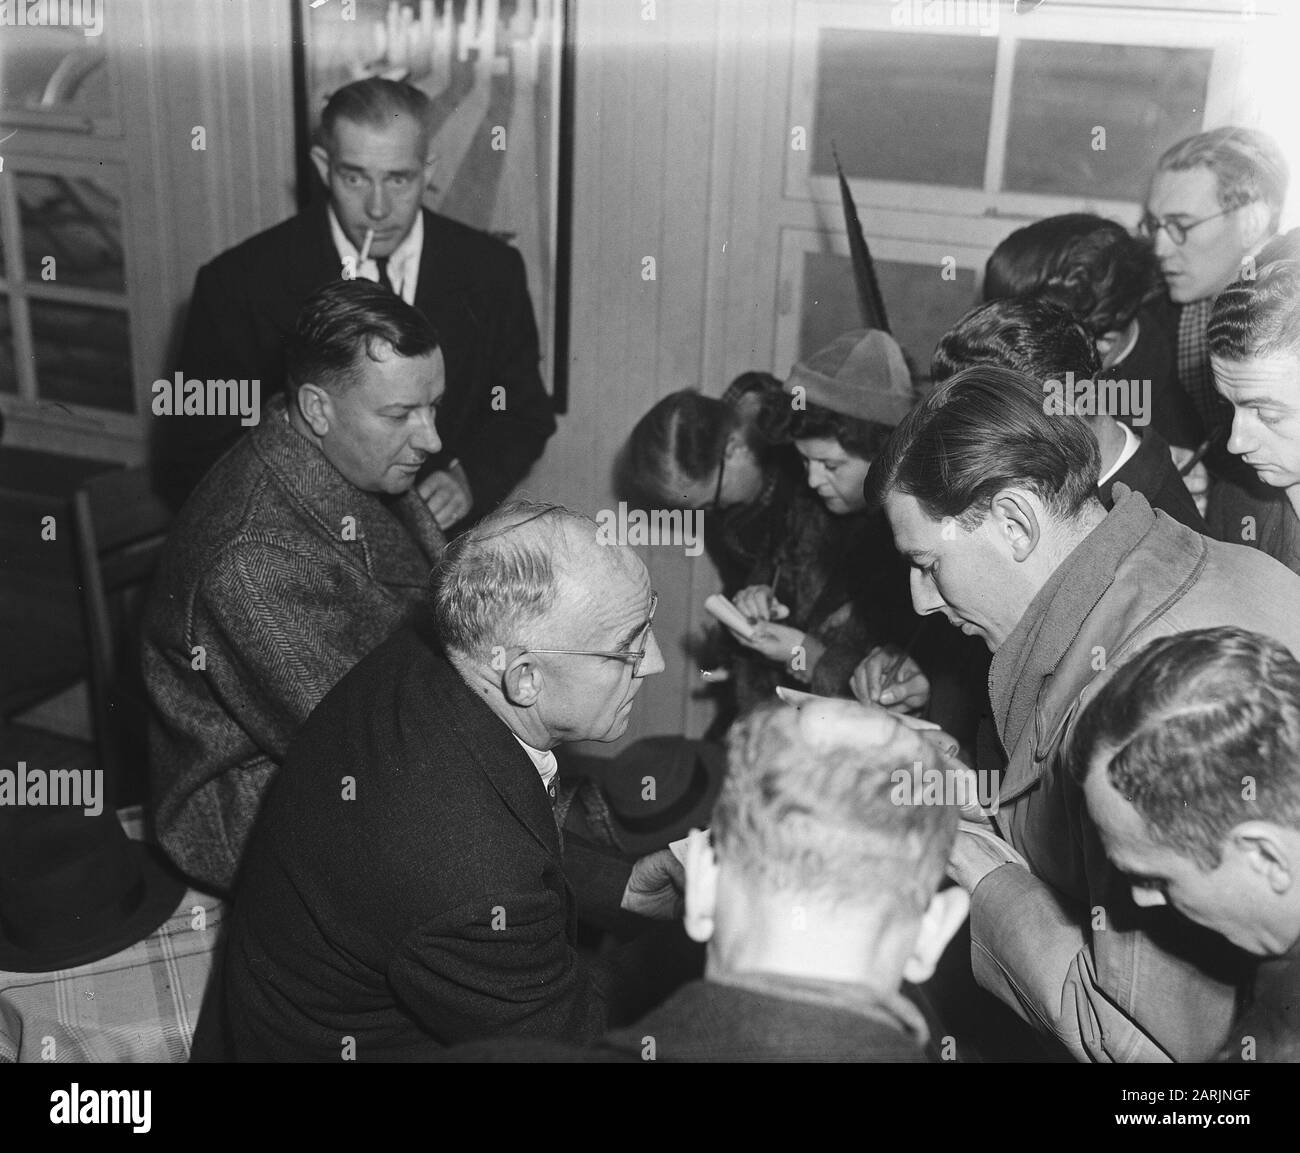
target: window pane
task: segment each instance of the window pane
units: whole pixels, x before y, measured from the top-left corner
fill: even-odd
[[[13,333],[9,301],[7,297],[0,296],[0,391],[14,393],[18,391]]]
[[[942,280],[940,266],[878,260],[874,264],[894,337],[912,358],[918,379],[928,378],[931,356],[940,337],[972,306],[975,292],[975,271],[958,268],[955,280]],[[809,252],[804,257],[802,316],[799,356],[808,357],[843,333],[863,326],[849,256]]]
[[[16,177],[23,241],[24,268],[28,281],[46,280],[42,270],[52,268],[54,283],[121,292],[125,291],[123,259],[121,197],[116,175],[68,176],[53,173],[23,174]]]
[[[1025,41],[1018,46],[1013,83],[1005,181],[1006,190],[1142,200],[1156,157],[1171,143],[1201,130],[1212,54],[1210,49]],[[1094,131],[1098,127],[1105,129],[1105,149],[1094,148]]]
[[[819,39],[812,172],[821,175],[835,175],[830,145],[835,144],[847,176],[977,188],[983,187],[997,41],[990,37],[927,35],[822,28]]]
[[[41,399],[86,405],[124,412],[134,411],[127,315],[123,312],[77,305],[66,305],[31,299],[29,303],[32,321],[38,389]]]
[[[102,36],[86,36],[80,27],[55,26],[7,26],[0,36],[0,109],[81,114],[90,117],[102,118],[114,116],[114,93],[109,81],[107,62]],[[103,4],[95,6],[102,12]]]

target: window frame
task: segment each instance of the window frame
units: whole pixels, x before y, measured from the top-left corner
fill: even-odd
[[[1208,50],[1213,53],[1201,126],[1226,120],[1233,105],[1242,44],[1223,42],[1224,15],[1209,12],[1132,10],[1107,5],[1103,14],[1095,5],[1051,3],[1020,19],[1003,10],[996,32],[997,50],[983,184],[979,190],[954,186],[849,177],[849,186],[858,205],[935,213],[950,217],[1011,216],[1032,219],[1073,211],[1090,211],[1135,225],[1137,202],[1099,197],[1014,192],[1002,190],[1017,46],[1022,39]],[[893,25],[889,0],[860,4],[798,0],[795,7],[790,124],[805,126],[810,135],[815,129],[818,34],[824,29],[889,32],[893,34],[990,37],[989,33],[970,27]],[[787,148],[784,197],[822,204],[839,204],[839,179],[812,173],[812,149]]]

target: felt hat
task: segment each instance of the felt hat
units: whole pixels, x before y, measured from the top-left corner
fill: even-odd
[[[726,752],[721,744],[678,736],[654,736],[638,740],[613,757],[569,756],[562,771],[598,784],[599,813],[590,811],[595,797],[584,796],[587,823],[603,830],[621,849],[639,856],[660,849],[685,836],[691,828],[706,828],[726,772]]]
[[[793,394],[800,387],[807,402],[843,415],[892,427],[900,423],[918,400],[902,350],[889,334],[879,330],[859,330],[846,332],[804,361],[795,364],[784,386],[786,391]]]
[[[188,887],[154,847],[128,839],[111,805],[90,816],[80,806],[0,806],[0,971],[47,972],[83,965],[114,954],[146,937],[174,912]]]

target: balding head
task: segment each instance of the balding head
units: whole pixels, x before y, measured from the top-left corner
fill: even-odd
[[[928,801],[921,786],[927,774],[943,773],[937,748],[883,709],[849,701],[825,700],[798,710],[773,703],[758,706],[735,724],[729,734],[728,774],[713,812],[711,840],[694,833],[686,846],[686,931],[697,940],[709,942],[707,975],[725,980],[727,973],[770,972],[869,986],[893,995],[903,979],[924,982],[969,909],[968,897],[960,887],[939,891],[958,822],[957,809]]]
[[[556,505],[519,502],[490,515],[448,547],[434,575],[433,613],[441,641],[464,678],[483,695],[523,741],[544,748],[569,740],[614,740],[625,731],[633,699],[644,677],[662,671],[663,663],[649,626],[652,598],[645,566],[627,547],[601,544],[594,521]]]
[[[469,658],[489,656],[495,647],[536,640],[531,634],[566,601],[581,595],[585,586],[628,566],[630,558],[619,555],[627,550],[602,547],[596,541],[597,526],[590,519],[560,506],[518,501],[493,513],[448,546],[434,574],[434,615],[441,640],[448,650]]]

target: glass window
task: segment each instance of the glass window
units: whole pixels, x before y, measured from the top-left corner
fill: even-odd
[[[28,281],[45,282],[124,293],[125,289],[122,237],[122,204],[117,180],[106,171],[103,175],[71,176],[56,173],[22,174],[16,178],[23,242],[23,263]],[[53,279],[42,273],[47,268],[52,269]]]
[[[834,142],[847,177],[983,188],[997,46],[994,37],[927,35],[827,28],[819,32],[816,103],[811,169],[815,175],[835,175],[831,143]]]
[[[1167,146],[1202,129],[1212,50],[1023,40],[1018,46],[1014,70],[1004,186],[1009,191],[1142,200],[1155,158]],[[1105,129],[1104,150],[1093,145],[1096,128]]]
[[[90,406],[124,412],[134,412],[128,316],[122,311],[34,299],[29,299],[38,390],[41,399]]]
[[[940,337],[973,305],[975,292],[975,271],[958,267],[955,280],[942,280],[939,266],[876,259],[875,267],[893,335],[912,359],[917,379],[928,378],[932,352]],[[809,253],[804,256],[800,357],[808,357],[843,333],[863,326],[849,257],[835,254]]]
[[[7,26],[0,37],[0,110],[45,113],[78,114],[99,119],[114,116],[114,97],[102,36],[86,36],[80,27],[54,26]]]

